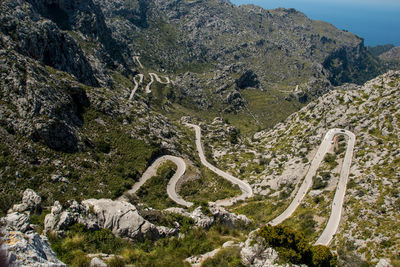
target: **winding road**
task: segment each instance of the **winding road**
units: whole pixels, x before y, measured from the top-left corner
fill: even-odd
[[[143,74],[139,74],[135,76],[134,79],[135,86],[132,91],[130,95],[129,100],[131,100],[134,96],[134,95],[136,92],[139,86],[139,84],[141,84],[143,82],[144,76]],[[136,77],[139,77],[139,83],[136,79]]]
[[[276,218],[268,223],[274,226],[279,224],[291,216],[300,204],[312,186],[313,178],[326,154],[332,147],[335,136],[342,135],[348,136],[348,143],[341,170],[340,176],[333,201],[331,207],[331,213],[326,226],[321,235],[315,243],[317,245],[323,245],[328,246],[337,231],[340,222],[348,178],[352,161],[354,148],[356,137],[352,132],[342,129],[335,128],[328,131],[311,163],[305,178],[294,198],[286,210]],[[147,169],[139,180],[128,193],[135,193],[147,180],[156,175],[158,167],[167,160],[174,162],[177,166],[177,170],[167,185],[167,191],[168,195],[172,200],[181,205],[187,207],[191,207],[193,203],[184,200],[176,191],[176,184],[186,171],[186,164],[184,160],[178,157],[167,155],[159,158]],[[229,206],[237,202],[253,196],[253,191],[249,184],[215,167],[207,161],[204,152],[201,142],[201,128],[197,125],[186,123],[186,126],[193,128],[196,136],[195,140],[196,146],[201,163],[213,172],[234,184],[238,185],[242,192],[241,196],[215,201],[216,206]]]
[[[166,81],[164,83],[161,79],[156,73],[149,73],[150,78],[150,82],[146,85],[145,90],[146,93],[149,94],[151,93],[151,87],[154,82],[154,79],[158,82],[162,84],[168,84],[173,83],[168,76],[166,76],[164,77]],[[143,83],[144,77],[144,75],[143,74],[139,74],[134,77],[134,83],[135,85],[132,91],[131,92],[129,99],[130,100],[133,98],[140,84]],[[133,58],[139,68],[144,68],[140,61],[140,60],[139,56],[134,56]],[[136,80],[137,77],[139,77],[139,81]]]
[[[140,68],[144,68],[140,61],[139,56],[134,56],[133,59],[134,57],[134,61],[136,61],[136,62]]]
[[[147,84],[145,91],[145,92],[149,94],[150,92],[151,94],[151,88],[150,90],[152,83],[153,85],[154,79],[158,82],[162,84],[168,84],[172,82],[170,81],[169,77],[165,76],[166,82],[163,82],[157,74],[153,73],[149,73],[151,81]]]
[[[349,139],[345,157],[343,162],[339,180],[336,191],[331,208],[331,214],[328,220],[328,222],[322,234],[315,243],[317,245],[323,245],[328,246],[338,229],[341,217],[344,200],[346,191],[347,183],[350,171],[351,164],[353,156],[354,147],[356,138],[353,132],[347,131],[342,132],[340,129],[340,134],[344,134],[348,136]]]
[[[315,244],[328,245],[331,241],[338,228],[341,217],[341,213],[345,195],[347,182],[353,155],[353,153],[355,142],[355,135],[349,131],[335,128],[328,131],[325,136],[315,156],[311,163],[309,170],[294,199],[285,211],[277,217],[268,223],[274,226],[279,224],[291,216],[300,204],[311,187],[313,182],[313,179],[324,157],[333,144],[332,142],[335,136],[340,135],[347,135],[349,139],[345,157],[342,166],[340,177],[332,205],[331,214],[327,224],[322,234],[316,242]]]
[[[186,171],[186,162],[181,158],[169,155],[167,155],[159,158],[150,166],[147,169],[143,174],[139,181],[133,185],[132,189],[126,192],[130,194],[136,193],[145,182],[154,176],[156,176],[158,167],[167,161],[172,161],[177,165],[177,169],[167,186],[167,192],[169,197],[176,203],[186,207],[191,207],[193,203],[184,200],[176,191],[176,184]],[[207,162],[201,143],[201,131],[199,126],[192,124],[186,124],[186,125],[195,129],[196,135],[196,146],[202,164],[218,175],[224,178],[234,184],[237,184],[242,191],[240,196],[227,199],[219,200],[214,203],[218,206],[229,206],[235,203],[239,200],[243,200],[254,195],[253,194],[252,189],[249,184],[219,169]]]
[[[177,166],[177,170],[170,180],[167,186],[167,192],[169,197],[178,204],[188,207],[190,207],[194,204],[184,200],[177,194],[175,189],[177,183],[182,176],[186,170],[186,164],[182,158],[177,157],[169,155],[167,155],[159,158],[153,162],[151,166],[149,166],[137,183],[134,184],[131,190],[126,193],[132,194],[136,193],[140,188],[143,184],[151,178],[157,175],[157,170],[161,165],[167,161],[172,161]]]
[[[205,157],[203,148],[201,142],[201,130],[199,126],[192,124],[186,123],[186,125],[195,129],[196,139],[196,147],[202,164],[215,173],[220,176],[232,183],[238,185],[242,192],[240,196],[232,198],[221,200],[215,201],[216,205],[221,206],[229,206],[233,204],[239,200],[243,200],[253,196],[253,192],[252,189],[248,183],[237,178],[217,168],[208,162]]]

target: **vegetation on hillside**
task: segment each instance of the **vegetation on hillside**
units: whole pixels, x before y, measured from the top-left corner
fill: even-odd
[[[134,266],[191,266],[187,263],[182,261],[189,256],[203,254],[221,246],[225,242],[229,240],[243,240],[245,237],[239,229],[231,229],[230,227],[218,224],[207,230],[191,226],[186,224],[190,222],[184,220],[179,222],[182,226],[182,238],[175,237],[165,238],[155,241],[146,240],[133,243],[114,236],[110,231],[106,229],[90,231],[80,224],[73,225],[64,237],[58,237],[53,234],[49,234],[49,239],[52,245],[52,248],[60,259],[72,267],[88,266],[90,260],[86,255],[90,253],[104,253],[114,255],[124,264],[134,264]],[[117,266],[110,263],[109,261],[109,266]]]
[[[330,248],[321,245],[311,246],[306,240],[301,232],[298,232],[288,227],[280,226],[273,226],[265,225],[257,232],[258,236],[262,237],[265,244],[275,249],[278,253],[280,261],[284,262],[288,262],[296,264],[305,264],[311,267],[314,266],[318,267],[335,266],[337,262],[336,258],[329,249]]]

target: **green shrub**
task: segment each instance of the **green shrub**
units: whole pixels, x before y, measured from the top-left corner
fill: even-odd
[[[309,266],[328,267],[336,265],[336,257],[330,252],[329,248],[320,245],[316,246],[312,246],[307,243],[302,233],[296,231],[286,226],[275,226],[265,225],[258,230],[258,235],[263,238],[263,240],[267,246],[274,248],[278,253],[280,260],[284,262],[288,262],[296,264],[305,264]]]
[[[311,256],[310,250],[310,246],[305,240],[303,234],[296,231],[288,227],[284,226],[273,226],[265,225],[259,230],[258,235],[262,237],[264,242],[269,246],[273,247],[279,254],[281,260],[297,264],[310,262]]]
[[[315,245],[317,246],[312,246],[311,250],[312,254],[312,265],[314,266],[323,267],[327,266],[327,267],[336,265],[336,259],[328,247],[321,245]]]
[[[125,266],[125,262],[124,262],[123,258],[116,256],[114,257],[106,263],[110,267],[123,267]]]
[[[101,140],[94,146],[96,147],[96,151],[99,152],[105,153],[107,154],[111,151],[111,147],[110,143],[103,140]]]
[[[322,180],[320,177],[314,177],[313,186],[312,184],[312,189],[316,190],[324,188],[327,186],[327,182]]]
[[[228,248],[220,250],[213,258],[210,258],[206,260],[202,263],[202,267],[240,267],[244,266],[241,261],[240,254],[240,249],[238,248]]]

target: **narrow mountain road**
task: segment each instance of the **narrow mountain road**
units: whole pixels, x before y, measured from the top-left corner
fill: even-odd
[[[151,74],[150,73],[150,78],[151,80],[147,85],[145,89],[145,92],[148,94],[152,93],[151,92],[150,87],[151,89],[151,86],[154,81],[153,75]]]
[[[129,100],[131,100],[134,96],[140,84],[143,82],[144,76],[143,74],[139,74],[135,76],[134,79],[135,86],[132,91],[130,95]],[[138,77],[139,77],[139,82],[135,79]]]
[[[188,207],[192,207],[193,203],[183,200],[176,192],[176,184],[185,172],[186,170],[186,164],[183,159],[178,157],[167,155],[168,156],[163,156],[154,161],[152,165],[148,167],[146,171],[143,174],[139,181],[133,185],[132,189],[126,193],[132,194],[137,192],[143,184],[151,178],[157,175],[157,170],[161,165],[167,161],[171,161],[176,164],[177,168],[175,173],[170,180],[167,186],[167,192],[169,197],[174,201],[179,204]]]
[[[135,63],[137,63],[139,67],[143,69],[144,68],[140,61],[139,56],[134,56],[133,58],[135,59],[133,60],[137,62]]]
[[[274,226],[279,224],[291,216],[300,204],[311,187],[313,182],[313,179],[324,157],[328,151],[333,145],[332,143],[335,136],[343,134],[349,137],[348,145],[342,167],[340,179],[337,188],[332,206],[331,216],[330,217],[327,225],[319,239],[317,240],[316,244],[329,245],[329,244],[337,230],[339,225],[345,192],[352,159],[355,141],[355,136],[352,132],[340,129],[331,129],[326,134],[311,164],[307,174],[294,199],[285,211],[269,223]]]
[[[315,243],[317,245],[323,245],[328,246],[336,233],[338,229],[342,213],[342,212],[346,190],[353,154],[356,138],[352,132],[348,131],[342,132],[341,130],[339,134],[343,134],[348,136],[349,138],[345,157],[343,162],[339,180],[336,191],[331,208],[331,214],[329,218],[328,222],[322,234]]]
[[[349,138],[345,156],[342,166],[340,177],[332,204],[330,217],[324,231],[314,244],[328,246],[339,227],[349,173],[353,156],[354,147],[356,138],[352,132],[346,130],[334,128],[328,131],[325,136],[317,152],[312,161],[305,178],[294,198],[286,210],[276,218],[268,223],[274,226],[278,225],[291,216],[300,204],[311,187],[313,182],[313,178],[326,154],[333,145],[334,136],[345,135]],[[181,205],[187,207],[191,207],[193,203],[184,200],[176,191],[176,184],[186,171],[186,164],[183,159],[178,157],[167,155],[159,158],[147,169],[140,179],[127,193],[135,193],[148,180],[157,174],[157,168],[163,163],[168,160],[173,162],[177,165],[177,169],[167,186],[167,191],[168,195],[172,200]],[[201,142],[201,128],[197,125],[186,123],[188,127],[194,128],[196,136],[195,141],[197,150],[202,164],[215,173],[232,183],[238,185],[242,192],[241,196],[216,201],[215,204],[219,206],[229,206],[237,202],[253,196],[253,191],[249,184],[215,167],[207,161],[204,152]]]
[[[148,83],[146,87],[145,92],[149,94],[150,92],[151,94],[151,85],[153,84],[154,80],[154,79],[158,82],[162,84],[170,84],[171,82],[169,78],[170,77],[165,76],[166,81],[164,83],[157,74],[153,73],[149,73],[151,81]]]
[[[195,129],[196,137],[196,147],[202,164],[215,173],[220,176],[234,184],[238,185],[242,192],[240,196],[232,198],[221,200],[215,201],[216,205],[221,206],[229,206],[233,204],[239,200],[243,200],[253,196],[253,192],[252,189],[248,183],[237,178],[217,168],[208,162],[205,157],[203,148],[201,142],[201,130],[199,126],[192,124],[187,123],[186,125]]]

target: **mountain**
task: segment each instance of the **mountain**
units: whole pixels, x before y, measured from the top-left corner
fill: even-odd
[[[296,189],[302,181],[319,146],[328,130],[337,128],[349,130],[355,134],[356,142],[348,180],[342,218],[339,228],[331,245],[339,255],[339,266],[360,266],[363,261],[374,262],[383,257],[391,258],[395,262],[398,242],[396,232],[399,226],[398,218],[400,201],[398,192],[400,169],[398,153],[400,144],[398,137],[400,133],[400,102],[396,96],[400,83],[400,72],[391,71],[372,80],[360,87],[337,88],[309,104],[269,131],[258,132],[251,138],[241,140],[238,146],[229,146],[229,140],[214,137],[216,133],[223,131],[223,125],[209,125],[206,130],[209,134],[208,144],[212,147],[214,158],[220,168],[249,181],[255,193],[264,196],[233,207],[232,211],[246,215],[255,222],[266,223],[281,213],[288,205]],[[286,226],[294,227],[314,243],[327,222],[349,138],[339,136],[330,157],[326,156],[313,179],[313,185],[302,204],[298,207],[293,216],[282,223]]]
[[[400,68],[400,47],[394,47],[389,50],[379,55],[379,59],[385,64],[386,68],[396,70]]]
[[[29,240],[40,240],[39,244],[46,244],[47,237],[39,236],[46,228],[44,219],[48,214],[47,225],[53,223],[56,235],[48,234],[53,250],[70,264],[87,263],[87,254],[102,251],[108,254],[122,253],[127,261],[163,265],[182,261],[184,257],[205,253],[220,246],[228,240],[243,241],[249,233],[275,213],[257,218],[247,214],[253,221],[249,226],[247,218],[234,215],[227,211],[208,207],[208,201],[237,196],[241,190],[206,168],[195,151],[194,134],[184,123],[190,120],[200,123],[205,133],[205,154],[210,161],[249,181],[257,196],[242,205],[251,205],[270,190],[287,197],[291,192],[279,190],[287,185],[292,188],[293,181],[283,173],[286,160],[298,154],[285,146],[285,156],[276,150],[269,158],[252,159],[250,149],[236,157],[228,152],[251,148],[262,150],[263,144],[248,136],[262,136],[280,122],[277,127],[295,127],[287,121],[302,113],[291,114],[322,99],[327,102],[334,93],[353,89],[381,73],[386,67],[364,47],[362,38],[321,21],[313,21],[294,9],[267,10],[251,5],[237,7],[225,0],[116,0],[44,1],[26,0],[0,1],[0,142],[0,215],[5,216],[6,224],[30,230]],[[129,206],[119,198],[138,181],[149,166],[160,156],[169,154],[184,158],[187,166],[183,181],[177,184],[178,191],[197,205],[192,209],[176,212],[164,211],[175,204],[164,191],[176,168],[167,163],[136,196],[127,195]],[[150,227],[133,234],[134,229],[106,223],[103,212],[82,202],[90,198],[102,199],[111,206],[124,207],[139,225],[144,222]],[[277,188],[267,186],[259,177],[265,163],[270,161],[267,174],[285,177]],[[159,241],[134,240],[135,247],[113,234],[126,231],[141,238],[147,233]],[[28,187],[35,190],[41,201],[28,209],[29,199],[19,200]],[[301,122],[314,118],[316,125],[326,119],[318,119],[326,110],[318,107],[314,113],[310,110]],[[385,91],[391,83],[398,85],[394,74],[386,74],[380,96],[387,101]],[[320,136],[312,135],[307,144],[299,148],[304,158]],[[166,227],[182,234],[169,243],[163,228],[153,225]],[[367,108],[359,102],[354,116],[364,116]],[[217,150],[223,141],[226,146],[219,155],[228,155],[221,164]],[[364,259],[374,261],[379,255],[369,257],[357,246],[357,255],[363,255]],[[379,111],[386,112],[394,103],[384,103]],[[118,212],[110,214],[110,222],[119,221]],[[327,130],[328,124],[318,129],[310,129],[312,133]],[[230,211],[246,213],[235,205]],[[192,247],[193,239],[199,240],[199,247]],[[237,258],[238,248],[234,248],[233,256]],[[23,241],[25,232],[16,238]],[[189,120],[181,120],[181,116],[190,116]],[[368,95],[377,93],[368,88]],[[358,103],[358,97],[350,96]]]
[[[330,85],[337,85],[347,82],[362,83],[378,74],[381,70],[376,59],[371,56],[363,45],[363,40],[353,34],[339,30],[327,23],[310,20],[303,14],[293,9],[265,10],[255,6],[235,6],[226,1],[100,1],[86,0],[72,3],[29,1],[2,1],[2,22],[3,46],[58,70],[71,74],[80,82],[89,86],[118,89],[126,96],[133,85],[132,78],[139,72],[166,72],[175,80],[173,104],[186,109],[198,111],[204,110],[215,115],[224,114],[233,121],[232,113],[239,113],[248,120],[253,120],[261,128],[270,127],[300,107],[305,101],[327,91]],[[134,58],[139,55],[145,69],[141,70]],[[255,99],[265,102],[267,107],[260,109],[260,104]],[[282,102],[287,108],[276,112]],[[299,92],[292,92],[298,84]],[[183,115],[178,107],[175,112]],[[260,88],[255,91],[248,88]]]

